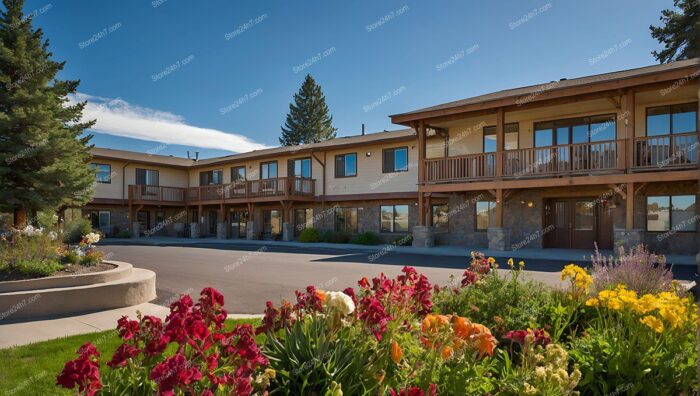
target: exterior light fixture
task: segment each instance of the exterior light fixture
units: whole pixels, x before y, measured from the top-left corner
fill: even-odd
[[[527,207],[530,208],[531,208],[535,205],[534,204],[532,201],[528,201],[527,203]]]
[[[366,157],[371,157],[371,151],[370,153],[369,151],[365,153]]]

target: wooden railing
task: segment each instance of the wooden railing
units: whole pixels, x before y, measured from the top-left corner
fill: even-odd
[[[185,203],[186,188],[161,186],[139,185],[129,185],[129,198],[133,201],[171,202],[176,203]]]
[[[503,152],[504,162],[504,176],[517,178],[567,174],[574,173],[586,173],[608,171],[617,169],[617,162],[618,146],[624,146],[624,141],[610,141],[594,142],[544,147],[510,150]]]
[[[471,179],[493,178],[496,173],[496,153],[481,153],[467,155],[450,157],[427,159],[425,161],[425,170],[426,180],[431,181],[447,181]]]
[[[635,138],[634,151],[634,167],[640,169],[646,169],[687,168],[697,167],[698,161],[698,152],[700,149],[699,136],[697,132],[694,133],[687,133]]]

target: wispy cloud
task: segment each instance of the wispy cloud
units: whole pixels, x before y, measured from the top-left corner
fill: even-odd
[[[152,141],[170,144],[227,150],[234,152],[243,152],[267,148],[267,146],[255,142],[244,136],[213,129],[199,127],[186,124],[182,116],[168,112],[161,111],[132,104],[119,98],[114,99],[94,96],[82,93],[77,93],[69,98],[72,103],[87,101],[88,103],[83,113],[83,120],[97,119],[97,123],[90,129],[96,132],[117,136]]]

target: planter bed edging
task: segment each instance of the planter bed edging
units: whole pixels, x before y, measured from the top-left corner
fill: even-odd
[[[30,279],[0,282],[0,293],[5,293],[21,291],[28,291],[44,289],[72,287],[104,283],[126,278],[130,275],[133,267],[130,263],[115,261],[103,261],[105,263],[117,266],[107,271],[87,273]]]

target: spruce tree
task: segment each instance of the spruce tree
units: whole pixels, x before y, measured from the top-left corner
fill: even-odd
[[[337,129],[332,126],[332,117],[325,101],[325,97],[320,87],[308,73],[298,93],[294,95],[294,103],[290,103],[290,109],[286,119],[285,125],[282,129],[282,135],[279,139],[280,144],[288,146],[318,142],[331,139],[335,137]]]
[[[84,130],[92,126],[95,122],[81,122],[82,112],[86,103],[69,103],[68,95],[76,92],[79,81],[56,79],[57,73],[63,69],[65,62],[54,62],[41,28],[32,28],[32,17],[23,15],[24,0],[3,0],[4,9],[0,11],[0,212],[13,212],[15,225],[20,226],[35,215],[38,210],[55,210],[66,207],[83,205],[92,199],[95,174],[88,164],[91,158],[89,142],[92,136],[81,136]]]
[[[664,25],[659,27],[650,26],[651,36],[664,45],[664,49],[659,52],[653,50],[652,55],[661,63],[666,63],[679,60],[694,58],[700,55],[700,0],[674,0],[674,5],[679,11],[667,9],[662,10],[661,20]]]

